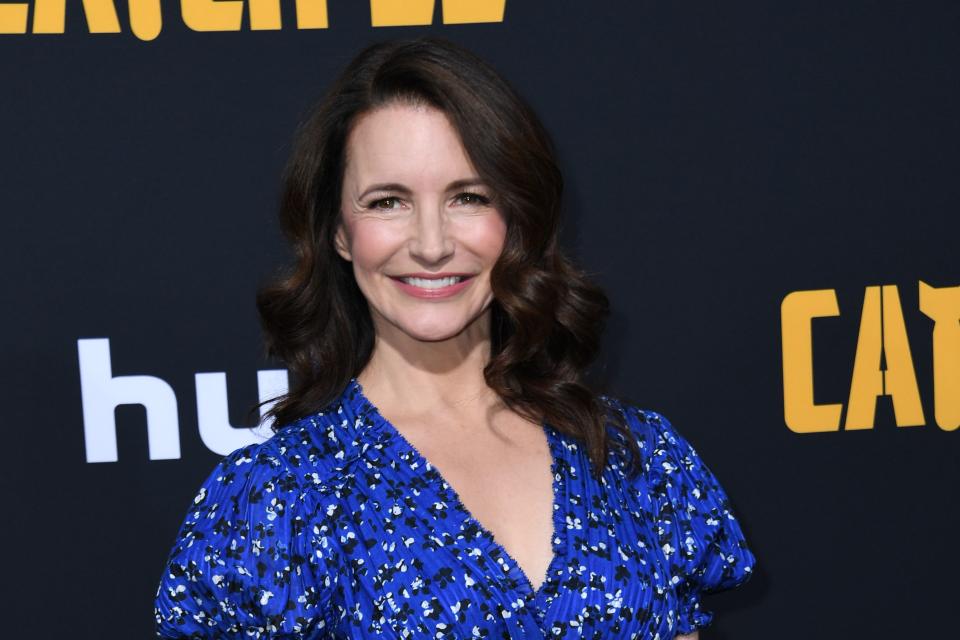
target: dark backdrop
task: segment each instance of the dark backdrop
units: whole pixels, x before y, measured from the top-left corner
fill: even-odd
[[[564,244],[608,290],[615,309],[602,355],[612,389],[666,415],[693,443],[728,490],[760,563],[749,585],[706,601],[719,617],[703,638],[914,638],[952,633],[958,569],[957,433],[937,425],[934,406],[960,394],[959,349],[941,349],[937,357],[954,368],[939,399],[934,398],[932,320],[919,310],[918,283],[958,288],[959,6],[956,2],[507,2],[503,22],[443,25],[439,1],[431,26],[372,27],[368,2],[329,1],[329,29],[296,30],[292,2],[283,2],[283,30],[234,32],[200,33],[185,27],[178,2],[163,2],[163,29],[154,41],[141,41],[131,33],[125,2],[117,3],[121,34],[90,34],[79,2],[69,2],[64,35],[0,35],[0,152],[3,296],[1,385],[4,392],[4,636],[12,637],[148,638],[152,632],[152,600],[163,562],[193,493],[219,457],[199,438],[196,373],[225,372],[232,424],[250,426],[247,410],[258,398],[257,372],[279,367],[262,359],[253,291],[288,255],[274,221],[280,171],[297,121],[345,62],[369,41],[430,33],[457,40],[492,62],[536,108],[555,138],[568,186]],[[879,285],[897,286],[924,415],[923,426],[898,427],[889,395],[878,398],[872,429],[795,433],[785,416],[781,303],[791,291],[834,290],[840,315],[812,321],[816,403],[847,403],[866,290]],[[179,433],[179,458],[150,460],[144,406],[124,403],[117,408],[117,461],[88,463],[77,341],[108,338],[112,376],[151,376],[157,407],[176,397],[176,419],[155,427],[168,447]],[[941,327],[956,332],[959,313]]]

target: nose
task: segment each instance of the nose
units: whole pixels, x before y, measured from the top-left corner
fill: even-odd
[[[450,235],[447,214],[442,204],[438,204],[418,207],[414,216],[409,245],[411,255],[424,264],[438,264],[453,254],[455,242]]]

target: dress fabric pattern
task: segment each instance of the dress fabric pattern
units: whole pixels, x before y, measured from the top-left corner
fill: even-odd
[[[755,562],[720,484],[694,451],[663,416],[602,395],[604,403],[623,412],[642,453],[642,473],[630,479],[614,451],[600,481],[590,476],[588,456],[577,440],[543,424],[552,453],[554,554],[543,583],[537,590],[490,532],[474,519],[442,476],[373,406],[354,377],[337,400],[323,410],[280,429],[272,438],[226,455],[202,485],[180,529],[157,591],[155,610],[159,638],[409,639],[628,638],[640,640],[667,640],[710,624],[713,615],[701,609],[700,594],[734,587],[750,578]]]

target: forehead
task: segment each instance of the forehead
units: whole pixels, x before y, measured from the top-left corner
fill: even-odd
[[[400,104],[391,104],[376,109],[361,116],[354,125],[347,139],[346,156],[346,176],[355,180],[389,180],[407,183],[457,179],[475,175],[475,171],[456,130],[444,112],[432,107]]]

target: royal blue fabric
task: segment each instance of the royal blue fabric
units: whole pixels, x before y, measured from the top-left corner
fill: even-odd
[[[537,590],[489,531],[473,518],[435,468],[378,412],[354,378],[336,401],[322,411],[282,428],[267,441],[240,449],[224,458],[202,485],[179,532],[157,592],[155,610],[160,638],[385,638],[434,639],[603,638],[669,639],[709,624],[711,615],[700,608],[701,593],[737,586],[751,576],[755,561],[720,485],[695,452],[662,415],[602,395],[607,405],[623,411],[643,454],[643,474],[629,479],[615,451],[599,482],[590,475],[586,451],[573,439],[544,424],[553,457],[554,518],[553,557],[544,582]]]

